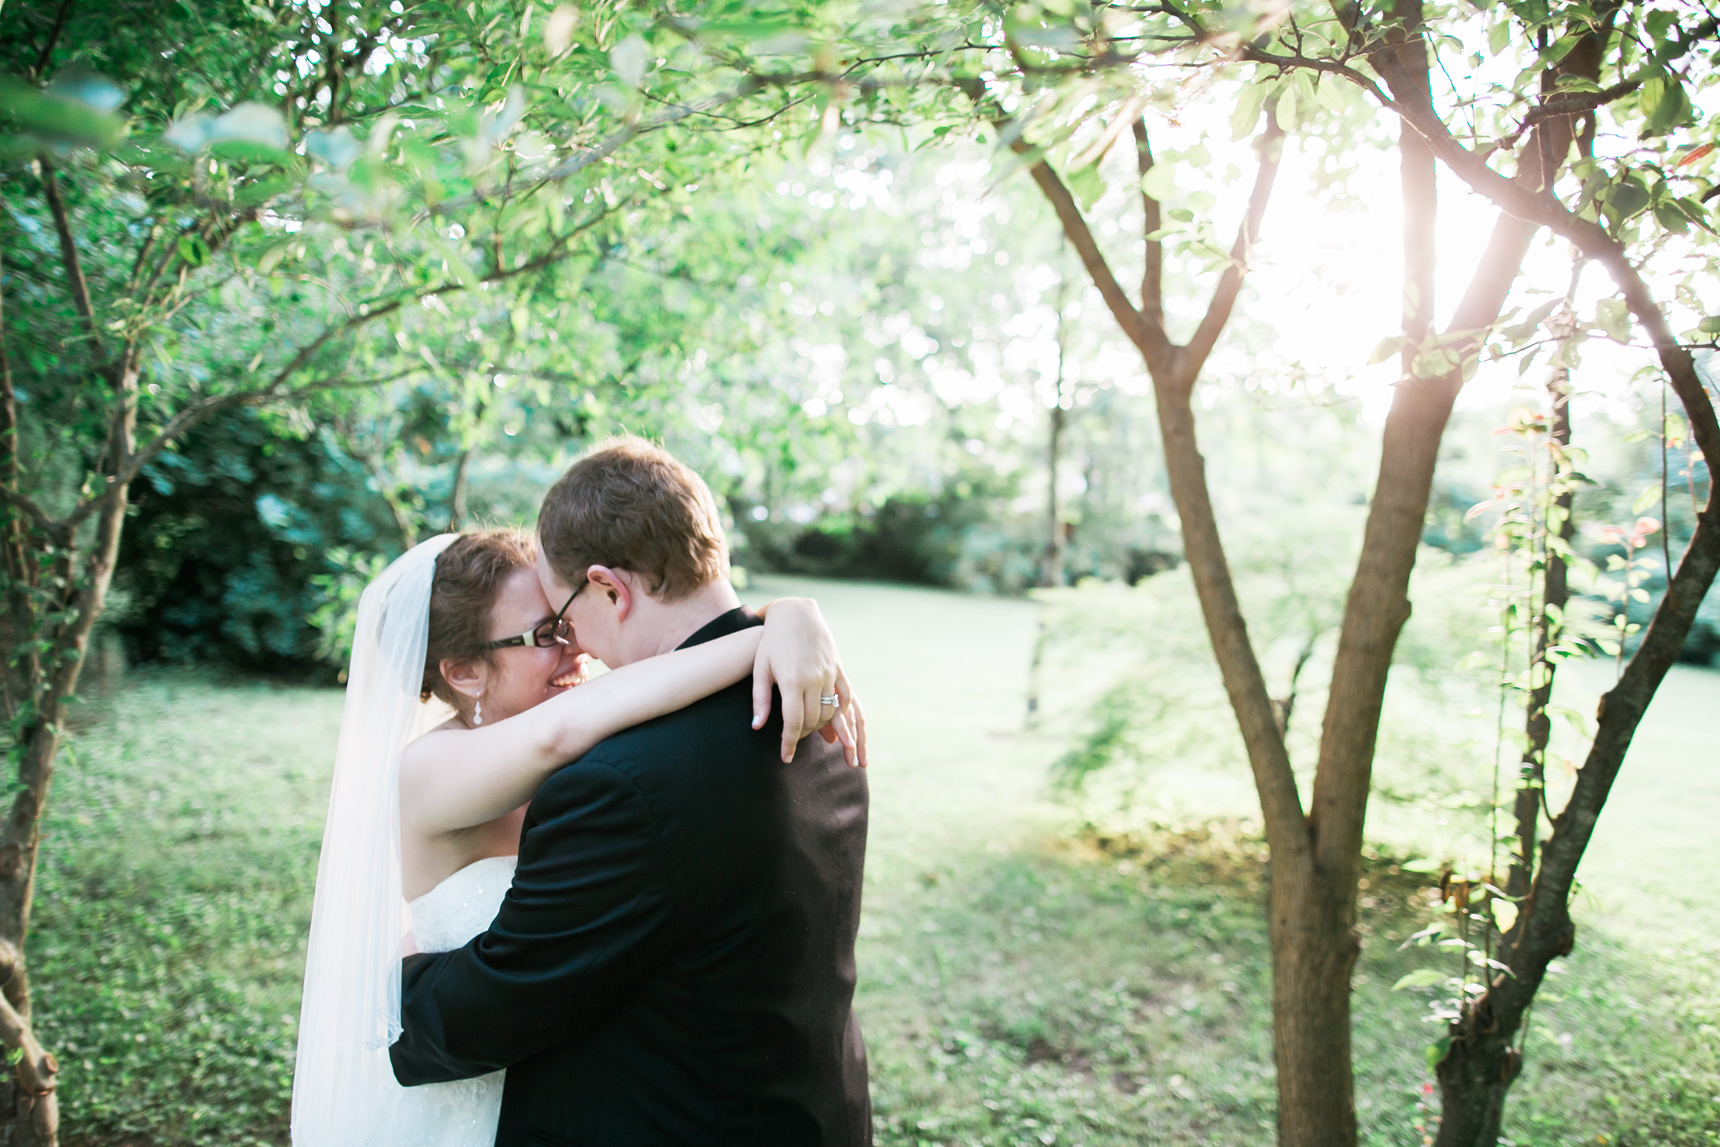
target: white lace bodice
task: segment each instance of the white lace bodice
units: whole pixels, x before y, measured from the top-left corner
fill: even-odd
[[[366,1147],[493,1147],[505,1073],[498,1071],[478,1078],[402,1089],[397,1086],[384,1098],[393,1108],[381,1122],[381,1138],[366,1141]],[[454,872],[429,892],[408,904],[408,914],[420,950],[429,953],[456,949],[486,929],[495,916],[512,881],[517,858],[508,856],[483,859]]]
[[[517,860],[515,856],[501,856],[479,860],[453,873],[427,893],[408,904],[412,927],[420,950],[429,953],[448,951],[460,947],[487,928],[497,913],[511,883]]]

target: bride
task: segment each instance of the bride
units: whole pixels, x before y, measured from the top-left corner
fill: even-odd
[[[510,886],[526,804],[546,777],[613,734],[754,676],[754,729],[768,718],[770,686],[779,683],[789,724],[811,698],[839,694],[839,710],[851,702],[828,629],[810,599],[781,599],[760,610],[767,624],[620,668],[584,684],[585,657],[538,585],[533,537],[518,530],[493,530],[432,538],[397,559],[365,590],[360,602],[310,933],[291,1115],[293,1147],[487,1147],[494,1142],[504,1075],[404,1089],[394,1079],[386,1048],[400,1035],[400,958],[404,953],[456,949],[487,928]],[[841,740],[851,766],[864,748],[856,705],[852,727],[841,713],[821,733]],[[784,729],[787,750],[801,730]]]

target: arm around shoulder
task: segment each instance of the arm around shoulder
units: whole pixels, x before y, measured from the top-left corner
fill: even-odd
[[[675,897],[659,827],[643,792],[628,771],[606,761],[585,760],[556,773],[533,803],[513,885],[492,927],[456,951],[409,957],[403,967],[402,1038],[389,1049],[396,1076],[405,1085],[465,1078],[503,1068],[541,1049],[591,1031],[611,1018],[655,969],[670,945],[676,916]]]

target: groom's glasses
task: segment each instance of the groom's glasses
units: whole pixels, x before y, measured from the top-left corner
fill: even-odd
[[[566,611],[589,582],[585,582],[573,592],[553,617],[545,620],[526,633],[492,641],[486,644],[485,649],[490,650],[507,647],[531,645],[542,648],[558,644],[571,645],[572,623],[565,616]]]

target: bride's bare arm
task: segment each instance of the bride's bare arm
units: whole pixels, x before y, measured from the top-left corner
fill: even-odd
[[[415,831],[433,836],[485,823],[525,804],[549,775],[615,732],[674,711],[759,671],[783,683],[783,694],[800,690],[804,679],[835,662],[835,643],[811,599],[779,599],[767,613],[767,624],[618,668],[517,715],[477,729],[446,729],[430,733],[409,744],[401,761],[401,822]],[[755,728],[765,720],[755,707]]]

